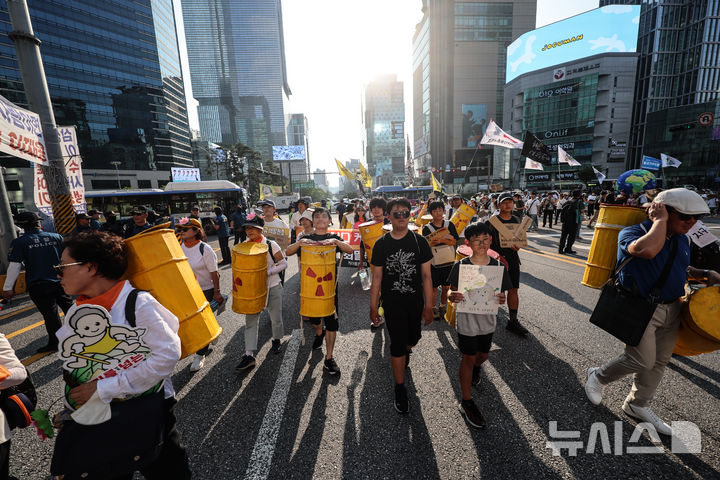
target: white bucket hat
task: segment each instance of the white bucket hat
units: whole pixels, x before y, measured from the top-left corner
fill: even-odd
[[[709,208],[700,195],[693,191],[683,188],[672,188],[674,189],[665,190],[661,192],[654,198],[653,202],[661,202],[673,208],[679,212],[690,215],[709,214]]]

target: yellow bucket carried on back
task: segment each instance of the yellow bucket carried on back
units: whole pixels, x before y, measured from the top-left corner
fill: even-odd
[[[222,331],[212,310],[210,304],[206,299],[173,231],[164,229],[140,233],[124,241],[127,247],[128,267],[126,277],[135,288],[147,291],[160,303],[179,319],[179,334],[182,349],[181,358],[196,352],[218,337]]]
[[[685,356],[691,356],[720,350],[720,286],[713,286],[699,289],[689,295],[687,301],[683,306],[681,317],[681,323],[673,354]]]
[[[457,262],[467,257],[472,256],[472,250],[470,246],[464,244],[457,247],[455,261]]]
[[[445,314],[444,318],[447,323],[454,328],[456,327],[456,314],[457,304],[454,303],[448,300]]]
[[[611,276],[615,267],[617,255],[617,245],[619,233],[625,227],[638,224],[647,219],[647,214],[643,208],[619,205],[610,205],[602,204],[600,210],[583,277],[582,284],[593,288],[601,288]]]
[[[267,283],[268,247],[267,243],[245,242],[233,246],[232,250],[233,300],[233,311],[240,314],[258,314],[265,308],[267,301]]]
[[[433,219],[432,215],[428,214],[426,214],[419,217],[419,219],[414,223],[420,228],[421,228],[430,223]]]
[[[364,246],[367,254],[368,262],[371,262],[372,258],[372,250],[377,240],[384,235],[383,226],[384,222],[369,221],[359,225],[359,229]]]
[[[336,269],[336,245],[302,245],[301,250],[300,279],[301,286],[300,293],[301,298],[300,305],[300,315],[314,318],[330,316],[335,313]]]
[[[452,223],[455,225],[458,235],[462,235],[464,230],[470,222],[477,212],[477,211],[468,205],[463,203],[458,208],[454,213],[450,221]]]

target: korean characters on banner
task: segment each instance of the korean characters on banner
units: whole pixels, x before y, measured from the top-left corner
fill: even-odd
[[[327,233],[339,235],[344,242],[347,243],[353,247],[353,253],[349,254],[342,254],[342,257],[340,265],[342,267],[359,267],[361,260],[361,253],[360,248],[361,238],[360,231],[356,229],[329,229]]]
[[[60,144],[73,203],[73,207],[76,213],[82,212],[86,212],[85,192],[82,173],[81,160],[77,143],[76,130],[74,126],[66,126],[64,127],[58,127],[58,135]],[[52,217],[52,207],[46,181],[40,165],[36,164],[34,170],[34,198],[37,208],[45,215]]]
[[[46,149],[39,114],[20,108],[0,95],[0,151],[36,164],[47,165]]]

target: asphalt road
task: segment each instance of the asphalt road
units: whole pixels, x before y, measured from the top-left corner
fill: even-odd
[[[475,401],[488,420],[488,430],[475,430],[468,426],[457,410],[459,353],[456,333],[443,321],[425,327],[407,374],[411,413],[403,417],[394,411],[388,335],[384,329],[373,334],[368,327],[368,292],[362,290],[352,268],[340,271],[340,330],[334,356],[343,373],[333,378],[322,372],[323,353],[310,350],[313,331],[299,320],[299,281],[296,258],[291,258],[284,291],[285,350],[279,356],[269,353],[271,330],[266,314],[261,319],[258,367],[238,375],[234,369],[243,352],[244,318],[228,309],[218,319],[225,330],[199,373],[190,374],[188,358],[180,362],[173,377],[179,401],[177,412],[182,439],[188,450],[195,478],[217,480],[246,478],[323,479],[350,478],[642,478],[720,478],[720,354],[672,358],[652,407],[665,420],[694,422],[701,432],[702,450],[700,454],[676,454],[671,441],[664,439],[657,453],[631,453],[630,447],[653,446],[646,433],[634,438],[635,423],[623,414],[620,407],[631,385],[630,377],[606,387],[604,403],[595,408],[586,399],[583,388],[586,368],[599,365],[622,350],[620,343],[587,322],[599,292],[579,284],[592,233],[584,228],[574,256],[557,256],[558,231],[545,229],[530,235],[530,247],[521,252],[522,270],[519,317],[531,334],[522,340],[503,329],[507,317],[503,309],[480,387],[473,390]],[[36,348],[46,343],[40,316],[26,297],[19,297],[0,313],[0,327],[28,367],[38,389],[41,405],[47,407],[61,395],[60,363],[55,356],[33,357]],[[12,445],[11,474],[21,480],[48,479],[53,440],[41,442],[32,429],[17,432]],[[565,449],[556,457],[547,441],[582,441],[575,457]],[[599,435],[593,453],[589,443],[590,431],[607,431],[606,454]],[[230,291],[231,271],[223,267],[220,280],[225,293]],[[550,430],[579,431],[575,438],[556,438]],[[720,238],[720,224],[711,223],[712,231]]]

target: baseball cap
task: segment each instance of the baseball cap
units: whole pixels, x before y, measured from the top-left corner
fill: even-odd
[[[79,220],[84,219],[82,220],[87,220],[93,218],[88,215],[89,214],[83,213],[79,213],[76,215],[76,219]]]
[[[200,229],[202,229],[202,225],[200,221],[198,219],[194,218],[186,217],[182,217],[175,225],[176,228],[181,227],[194,227]]]
[[[499,196],[498,201],[498,203],[502,203],[505,200],[513,200],[513,197],[511,192],[504,192]]]
[[[274,208],[275,208],[275,204],[274,201],[270,200],[261,200],[258,205],[262,207],[263,206],[268,205],[273,207]]]
[[[96,209],[92,209],[87,212],[89,216],[90,215],[100,214],[102,213],[98,210]]]
[[[313,209],[308,209],[300,216],[300,220],[305,219],[307,219],[311,221],[312,222],[313,220],[312,215],[314,211]]]
[[[683,188],[672,188],[674,189],[665,190],[661,192],[654,198],[653,202],[661,202],[673,208],[681,213],[692,215],[709,214],[709,208],[700,195],[693,191]]]
[[[148,210],[145,206],[139,205],[138,206],[134,206],[131,212],[129,213],[134,214],[144,214],[148,212]]]
[[[39,222],[41,220],[37,213],[33,212],[23,212],[15,215],[15,223],[23,224]]]

